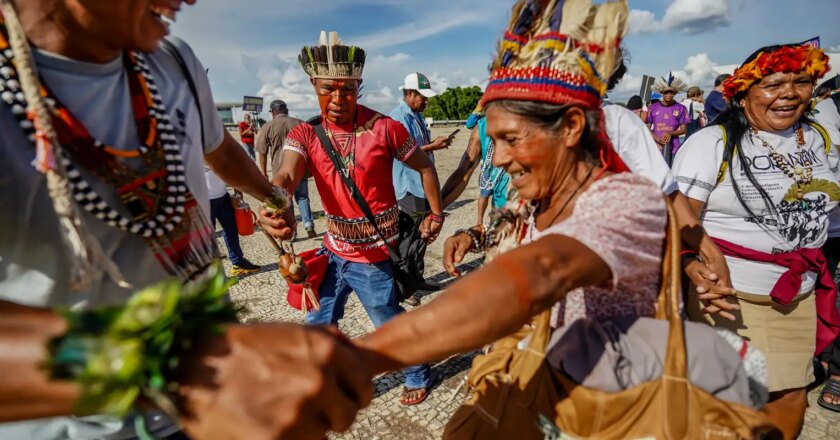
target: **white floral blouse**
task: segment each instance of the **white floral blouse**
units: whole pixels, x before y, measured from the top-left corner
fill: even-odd
[[[580,195],[569,218],[542,231],[537,231],[532,225],[523,241],[523,245],[550,234],[559,234],[575,239],[601,257],[612,271],[612,285],[580,288],[568,293],[565,302],[559,302],[554,306],[552,316],[552,327],[558,327],[584,317],[588,317],[599,321],[619,316],[651,317],[655,315],[657,298],[661,279],[661,264],[667,219],[667,210],[662,191],[648,178],[628,173],[623,173],[606,177],[591,185],[589,189]]]

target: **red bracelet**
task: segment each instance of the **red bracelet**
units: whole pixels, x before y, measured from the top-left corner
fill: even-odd
[[[428,216],[430,216],[432,221],[441,224],[443,224],[445,220],[445,216],[443,215],[439,215],[432,213]]]
[[[697,255],[698,253],[697,251],[691,250],[684,250],[680,252],[680,256],[681,258],[686,256],[693,255]]]

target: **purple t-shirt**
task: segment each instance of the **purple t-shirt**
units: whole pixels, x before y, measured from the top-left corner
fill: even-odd
[[[666,133],[674,131],[680,126],[690,122],[687,108],[681,104],[675,103],[670,106],[665,106],[660,103],[654,103],[650,108],[645,122],[652,125],[652,131],[658,138]],[[678,136],[673,136],[670,142],[671,153],[676,153],[680,146],[680,142]]]

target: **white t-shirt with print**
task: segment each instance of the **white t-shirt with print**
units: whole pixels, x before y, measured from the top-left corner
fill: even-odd
[[[834,145],[840,145],[840,115],[833,99],[826,99],[817,104],[814,109],[814,117],[827,131]]]
[[[840,153],[837,152],[840,145],[840,114],[832,99],[828,99],[820,102],[814,109],[814,117],[819,124],[824,127],[834,145],[829,157],[832,168],[840,166]],[[829,237],[840,237],[840,209],[836,209],[830,214]]]
[[[735,193],[730,172],[726,172],[722,182],[716,183],[724,151],[723,136],[720,126],[710,126],[698,132],[686,141],[678,153],[672,169],[681,190],[687,197],[707,203],[701,218],[705,229],[710,236],[766,253],[780,253],[805,248],[820,248],[827,241],[829,214],[837,205],[840,194],[837,169],[837,157],[827,157],[823,140],[820,134],[809,126],[802,127],[805,140],[804,154],[812,161],[813,181],[805,189],[805,201],[796,200],[795,182],[777,167],[760,141],[749,134],[745,135],[739,144],[753,175],[767,193],[777,211],[777,216],[769,214],[759,193],[744,174],[740,159],[734,158],[732,168],[742,199],[756,216],[751,216],[744,208]],[[734,288],[740,291],[754,294],[769,295],[780,276],[787,270],[781,266],[726,256]],[[779,133],[759,132],[760,136],[784,156],[788,163],[800,161],[794,128]],[[814,289],[816,274],[808,271],[803,277],[801,294]]]
[[[606,132],[618,154],[632,172],[653,180],[662,190],[667,195],[679,190],[671,172],[651,134],[650,130],[636,114],[619,105],[606,101],[602,107],[605,117]]]

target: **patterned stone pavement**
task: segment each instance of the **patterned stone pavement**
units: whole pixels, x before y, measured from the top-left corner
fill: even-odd
[[[402,381],[402,374],[398,372],[375,378],[375,398],[372,404],[360,413],[355,424],[348,433],[329,435],[333,439],[385,439],[428,440],[440,438],[446,423],[463,400],[463,394],[457,392],[476,353],[469,353],[456,356],[434,365],[435,384],[431,394],[426,401],[413,407],[405,407],[398,402]],[[288,306],[285,299],[286,291],[285,284],[277,272],[276,254],[262,234],[258,232],[251,236],[242,238],[242,244],[246,257],[256,264],[264,265],[260,273],[245,277],[231,291],[233,299],[247,308],[242,317],[243,322],[270,322],[274,321],[303,322],[302,314]],[[452,281],[443,269],[441,261],[443,238],[452,234],[456,229],[475,224],[478,190],[474,179],[460,200],[450,207],[448,218],[438,241],[429,247],[426,260],[428,277],[434,282],[446,284]],[[840,439],[840,415],[827,411],[816,405],[816,390],[809,395],[810,407],[806,416],[806,425],[800,438],[809,440],[826,439]],[[373,326],[356,297],[352,296],[347,305],[345,316],[340,323],[340,329],[352,338],[373,331]],[[468,135],[462,131],[451,148],[436,155],[437,170],[443,182],[455,168],[467,143]],[[321,204],[314,183],[310,182],[313,210],[316,214],[316,231],[324,232]],[[321,239],[300,239],[294,243],[296,250],[303,251],[318,246]],[[465,267],[477,267],[481,261],[467,260]],[[422,302],[426,303],[438,294],[431,294],[422,298]],[[442,129],[435,136],[448,134],[451,130]],[[220,237],[219,244],[224,250],[224,244]]]

